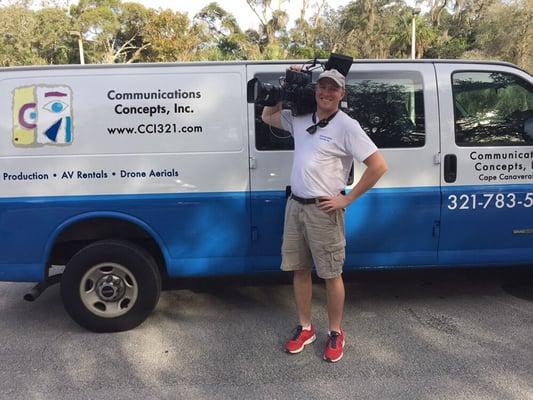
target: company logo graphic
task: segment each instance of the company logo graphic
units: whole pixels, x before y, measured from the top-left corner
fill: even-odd
[[[73,139],[72,124],[72,90],[66,86],[56,86],[36,85],[16,88],[13,92],[13,144],[17,146],[67,145],[71,144]]]

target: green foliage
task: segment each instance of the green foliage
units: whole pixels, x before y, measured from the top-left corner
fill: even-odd
[[[141,4],[119,0],[80,0],[66,9],[66,0],[41,1],[41,8],[31,8],[32,0],[12,0],[0,3],[0,66],[79,63],[78,37],[81,36],[86,63],[187,61],[198,60],[297,59],[327,58],[331,52],[343,53],[358,58],[409,58],[411,51],[411,30],[414,10],[404,2],[395,0],[354,0],[336,9],[328,7],[328,0],[301,0],[300,15],[291,27],[285,10],[288,0],[240,0],[253,11],[257,19],[257,28],[243,32],[234,16],[223,8],[222,3],[213,2],[204,7],[191,21],[186,14],[169,10],[147,8]],[[499,59],[512,62],[528,70],[533,70],[533,7],[530,0],[425,0],[424,14],[416,16],[416,54],[418,58],[468,58]]]
[[[158,62],[191,61],[198,59],[198,51],[200,44],[200,32],[198,28],[190,29],[190,22],[187,15],[167,9],[157,12],[153,10],[143,32],[143,39],[150,44],[144,53],[143,61]]]
[[[532,52],[533,32],[533,3],[529,0],[520,0],[512,2],[495,3],[484,12],[484,18],[473,28],[474,36],[473,40],[475,49],[481,50],[485,58],[495,58],[516,63],[529,70],[533,70],[533,56]]]
[[[259,49],[254,41],[250,40],[249,36],[242,32],[234,16],[226,11],[217,3],[214,2],[209,4],[205,7],[194,17],[193,22],[201,31],[203,47],[204,47],[203,54],[209,60],[234,60],[258,58]]]
[[[0,49],[0,66],[9,66],[39,64],[45,64],[46,62],[38,53],[35,45],[34,32],[36,29],[36,22],[35,13],[20,5],[14,5],[0,8],[0,38],[1,42]]]
[[[43,8],[35,12],[34,16],[36,24],[34,35],[34,44],[39,55],[47,64],[68,64],[75,56],[74,51],[73,40],[69,32],[73,30],[71,18],[60,8]]]

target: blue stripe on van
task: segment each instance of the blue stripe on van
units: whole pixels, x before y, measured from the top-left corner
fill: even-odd
[[[346,251],[347,255],[346,268],[353,268],[386,266],[437,265],[438,232],[434,232],[434,225],[438,221],[440,212],[440,187],[417,187],[412,189],[400,188],[377,188],[369,191],[348,208],[345,216],[347,244]],[[252,225],[258,228],[257,239],[254,243],[254,256],[265,257],[256,259],[258,269],[266,269],[272,266],[273,260],[278,266],[284,217],[285,191],[275,192],[253,192],[251,196],[252,202]]]
[[[257,271],[278,270],[280,261],[280,252],[285,200],[285,191],[256,191],[247,196],[249,192],[78,196],[44,197],[0,199],[0,280],[27,281],[39,281],[43,278],[45,264],[54,239],[59,234],[60,226],[85,218],[100,216],[130,220],[150,232],[161,245],[170,276],[199,276],[233,274]],[[346,268],[440,265],[461,265],[486,263],[533,262],[533,237],[529,235],[509,235],[509,229],[520,220],[520,227],[533,226],[533,208],[450,211],[445,206],[449,195],[506,192],[526,193],[533,190],[530,185],[444,187],[442,197],[439,187],[372,189],[348,209],[346,214],[347,250]],[[441,224],[441,198],[444,204]]]
[[[442,217],[439,248],[439,263],[443,265],[478,265],[533,264],[533,207],[527,207],[526,198],[528,192],[533,199],[533,184],[516,184],[512,185],[485,185],[451,186],[442,188]],[[452,203],[456,198],[457,204]]]
[[[0,243],[0,280],[37,281],[42,279],[45,265],[55,237],[60,233],[60,227],[79,220],[101,216],[129,220],[150,231],[162,247],[169,274],[179,276],[192,275],[238,274],[245,269],[251,241],[249,198],[247,192],[223,193],[78,196],[0,199],[0,231],[3,237]],[[20,265],[33,266],[24,269],[21,273]]]

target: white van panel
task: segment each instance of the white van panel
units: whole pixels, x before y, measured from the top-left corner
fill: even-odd
[[[228,65],[197,68],[193,66],[149,68],[79,69],[38,71],[16,70],[2,73],[0,92],[11,94],[0,98],[0,131],[11,133],[0,138],[0,197],[127,193],[160,193],[210,191],[242,191],[248,188],[247,130],[244,76],[244,66]]]

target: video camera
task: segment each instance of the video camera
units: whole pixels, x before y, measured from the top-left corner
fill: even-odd
[[[276,86],[269,83],[262,83],[256,78],[251,79],[247,85],[247,102],[265,106],[273,106],[282,101],[286,103],[287,108],[290,108],[293,115],[302,115],[310,113],[316,110],[315,89],[315,85],[312,81],[312,70],[323,65],[315,59],[310,63],[304,64],[301,71],[295,71],[288,69],[285,76],[280,78],[280,85]],[[353,62],[353,58],[348,56],[332,53],[323,67],[324,70],[335,69],[339,71],[342,75],[346,76]]]

